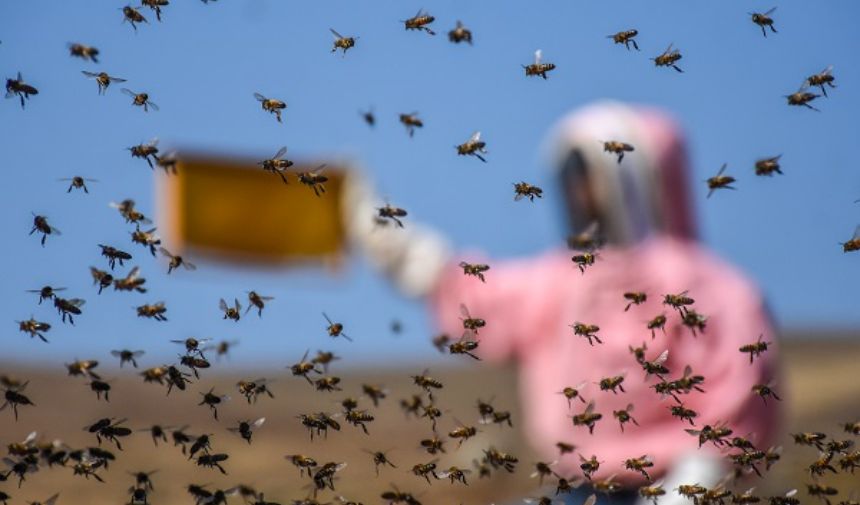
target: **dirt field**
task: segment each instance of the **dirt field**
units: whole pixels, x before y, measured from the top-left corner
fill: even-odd
[[[183,457],[179,448],[163,443],[156,448],[148,434],[140,431],[122,441],[124,451],[117,451],[105,442],[101,447],[113,449],[118,458],[103,475],[106,483],[74,476],[69,468],[44,468],[29,477],[19,490],[12,475],[0,488],[13,497],[11,503],[40,500],[60,491],[59,505],[94,503],[128,503],[127,489],[134,481],[126,472],[159,470],[153,477],[155,490],[150,496],[150,504],[194,503],[184,489],[189,483],[210,484],[210,489],[244,483],[265,492],[266,500],[285,503],[305,496],[310,480],[283,458],[285,454],[302,453],[321,461],[349,462],[342,478],[335,481],[337,493],[357,502],[382,503],[379,494],[392,483],[419,495],[422,503],[498,503],[535,493],[536,482],[528,477],[534,460],[517,430],[489,426],[459,449],[450,441],[440,464],[468,467],[489,444],[520,456],[519,471],[484,480],[469,474],[469,487],[438,480],[431,486],[407,472],[413,464],[431,459],[417,447],[419,439],[431,434],[427,420],[406,420],[397,403],[416,391],[408,378],[416,369],[343,374],[343,393],[316,393],[302,380],[284,374],[285,370],[247,374],[277,379],[272,386],[276,399],[262,398],[251,407],[235,392],[234,383],[241,377],[207,374],[202,383],[234,397],[219,410],[220,423],[215,421],[206,406],[196,405],[200,398],[197,387],[165,397],[165,387],[144,383],[128,369],[116,375],[110,402],[97,401],[83,379],[67,377],[53,370],[21,369],[10,363],[1,363],[0,373],[32,380],[27,391],[38,407],[22,408],[17,424],[8,410],[0,414],[0,442],[6,444],[24,439],[31,430],[38,430],[41,440],[60,438],[74,448],[95,445],[95,437],[81,429],[101,416],[128,417],[128,426],[140,429],[155,423],[173,426],[190,425],[190,434],[212,433],[215,452],[227,452],[231,458],[223,464],[229,475],[222,475],[216,470],[199,468]],[[837,435],[842,430],[836,423],[860,418],[860,342],[855,341],[789,342],[783,348],[785,378],[780,388],[787,392],[787,431],[823,431]],[[514,423],[519,419],[515,396],[502,394],[515,389],[515,377],[511,370],[480,366],[433,371],[447,385],[440,395],[441,406],[454,412],[473,412],[475,399],[495,394],[499,406],[514,409]],[[382,384],[391,390],[375,414],[378,419],[369,425],[370,437],[344,422],[343,429],[313,443],[295,415],[322,410],[339,411],[336,402],[346,395],[359,396],[361,383]],[[814,449],[797,449],[786,440],[784,457],[763,483],[756,484],[761,495],[798,487],[805,503],[815,499],[806,496],[804,483],[811,481],[804,468],[816,457]],[[268,419],[249,445],[225,428],[242,419],[256,419],[262,415]],[[384,468],[377,478],[370,456],[363,449],[393,450],[388,454],[398,468]],[[833,503],[860,487],[858,476],[839,474],[825,480],[844,492]],[[325,492],[320,499],[329,501],[333,493]]]

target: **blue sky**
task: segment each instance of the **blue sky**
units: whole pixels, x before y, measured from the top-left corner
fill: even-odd
[[[297,159],[332,156],[356,160],[371,174],[381,193],[410,210],[410,218],[443,229],[459,249],[480,249],[497,258],[527,255],[558,244],[562,233],[559,209],[538,147],[550,124],[570,109],[601,97],[655,104],[671,109],[688,129],[703,241],[752,275],[762,285],[782,326],[858,327],[860,312],[851,290],[860,275],[860,255],[843,255],[838,243],[847,240],[860,220],[860,175],[853,151],[860,136],[857,62],[859,2],[781,2],[774,16],[779,33],[765,38],[745,13],[770,9],[771,2],[662,2],[659,9],[643,2],[457,2],[292,2],[268,0],[173,1],[164,11],[162,24],[146,9],[150,22],[134,30],[121,22],[120,2],[33,1],[0,3],[0,69],[7,78],[19,71],[41,91],[22,111],[15,100],[0,101],[1,231],[4,238],[0,317],[7,325],[0,338],[3,359],[98,357],[106,361],[109,348],[146,348],[153,364],[180,350],[166,341],[191,336],[241,340],[234,361],[288,364],[308,349],[331,348],[361,363],[386,355],[414,361],[428,357],[430,326],[421,303],[403,300],[358,257],[336,278],[317,272],[253,272],[201,262],[198,272],[164,276],[166,267],[129,242],[128,228],[107,202],[133,197],[145,213],[154,214],[152,173],[143,161],[131,159],[125,148],[157,136],[167,145],[265,157],[285,143]],[[87,267],[105,267],[96,243],[116,244],[134,253],[151,290],[145,295],[109,292],[97,297]],[[783,96],[795,91],[803,78],[833,63],[838,89],[816,102],[822,113],[786,106]],[[68,287],[67,295],[88,299],[84,314],[72,328],[23,290],[49,284]],[[242,297],[249,288],[276,297],[262,320],[250,316],[237,324],[221,320],[217,298]],[[128,79],[127,88],[148,92],[162,110],[145,114],[114,86],[102,97],[80,70],[103,71]],[[706,201],[703,181],[725,161],[740,179],[737,192],[723,192]],[[481,129],[490,149],[489,164],[458,156],[451,147]],[[538,47],[558,67],[547,81],[524,78],[521,67]],[[47,346],[16,331],[13,321],[33,316],[55,324]],[[398,21],[411,16],[422,6],[435,15],[437,36],[405,31]],[[524,179],[546,187],[547,197],[533,204],[512,201],[510,183]],[[44,250],[29,232],[32,212],[47,215],[63,235],[50,238]],[[751,175],[754,159],[781,153],[785,176],[765,180]],[[163,299],[169,303],[169,323],[136,319],[131,306]],[[683,74],[654,67],[650,59],[672,42],[683,52]],[[282,126],[261,111],[252,92],[283,98],[289,104]],[[345,322],[356,343],[326,341],[321,310]],[[331,54],[329,27],[361,39],[345,58]],[[66,42],[93,44],[101,50],[99,65],[68,57]],[[475,46],[451,45],[445,36],[459,18],[474,31]],[[606,34],[637,27],[641,54],[612,44]],[[78,174],[98,179],[88,195],[71,193],[56,179]],[[396,116],[418,110],[427,125],[409,140]],[[379,127],[368,130],[356,111],[374,106]],[[405,334],[394,339],[387,328],[392,317],[404,321]]]

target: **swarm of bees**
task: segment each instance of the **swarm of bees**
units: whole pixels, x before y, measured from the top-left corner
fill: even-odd
[[[730,490],[729,481],[769,471],[781,458],[781,447],[756,447],[753,435],[739,436],[728,423],[702,424],[699,413],[681,400],[691,394],[704,394],[705,378],[686,366],[679,375],[666,349],[655,355],[644,345],[629,350],[639,368],[676,423],[703,446],[715,446],[733,468],[733,477],[709,488],[693,481],[668,490],[652,475],[655,463],[651,454],[631,454],[622,461],[608,461],[578,453],[574,444],[558,441],[560,457],[578,456],[580,475],[560,475],[556,461],[536,461],[532,475],[543,487],[545,479],[559,496],[583,486],[606,496],[623,489],[613,476],[598,480],[594,475],[607,465],[645,480],[636,494],[655,503],[669,492],[688,498],[696,505],[751,505],[766,501],[771,505],[798,505],[797,489],[771,497]],[[447,386],[427,370],[409,377],[416,392],[398,402],[405,415],[430,426],[432,434],[417,443],[432,458],[406,463],[406,471],[420,483],[469,486],[473,470],[481,478],[518,471],[519,457],[490,446],[478,447],[485,425],[514,428],[513,414],[479,398],[473,422],[460,422],[439,404]],[[213,365],[204,353],[224,357],[237,342],[190,338],[171,341],[185,348],[173,364],[159,364],[137,371],[146,351],[125,348],[109,351],[122,368],[129,364],[137,378],[179,396],[198,386],[194,402],[217,421],[231,397],[201,387],[203,377]],[[35,431],[22,441],[9,443],[0,483],[16,479],[20,488],[29,475],[54,467],[68,468],[77,476],[103,483],[115,453],[100,447],[74,449],[60,442],[41,442]],[[231,455],[214,450],[218,438],[212,434],[190,435],[188,427],[155,425],[135,431],[126,418],[102,417],[90,421],[83,431],[108,447],[123,451],[123,441],[137,431],[146,431],[155,445],[172,443],[199,469],[228,475]],[[295,429],[307,429],[310,440],[326,439],[343,428],[370,436],[389,392],[382,385],[362,384],[360,396],[342,398],[332,407],[296,415]],[[602,427],[604,417],[617,424],[620,435],[639,426],[634,403],[602,413],[589,388],[623,397],[632,380],[624,370],[614,375],[560,389],[570,411],[568,422],[584,435]],[[820,481],[826,476],[860,469],[860,452],[854,448],[854,440],[817,432],[792,433],[793,443],[819,451],[805,468],[813,481],[805,486],[808,495],[829,504],[839,490]],[[306,497],[292,501],[293,505],[324,505],[317,496],[331,491],[343,505],[361,505],[337,494],[336,486],[349,472],[347,461],[324,461],[293,453],[284,459],[299,470],[300,477],[309,479]],[[149,289],[138,265],[117,273],[135,258],[120,245],[98,244],[109,269],[89,268],[99,294],[113,285],[113,292],[147,293]],[[625,313],[656,296],[693,336],[707,335],[708,316],[697,311],[694,298],[686,291],[664,294],[635,291],[633,286],[616,301]],[[162,247],[156,228],[144,229],[151,221],[128,199],[112,205],[133,228],[130,240],[167,261],[167,275],[178,269],[194,272],[196,265]],[[286,367],[294,378],[303,378],[317,395],[343,392],[348,383],[328,370],[340,357],[329,351],[320,351]],[[492,322],[473,316],[465,304],[460,304],[462,335],[440,335],[433,342],[443,352],[480,361],[480,330]],[[189,484],[187,490],[197,505],[228,505],[228,497],[239,496],[252,505],[280,505],[247,485],[211,490],[205,485]],[[832,65],[806,77],[796,92],[785,96],[788,105],[818,110],[812,103],[836,88]],[[16,421],[37,408],[38,392],[28,388],[29,382],[2,377],[2,411],[8,410]],[[47,285],[27,291],[56,309],[61,323],[75,324],[75,317],[87,317],[84,298],[64,297],[65,288]],[[98,373],[99,360],[77,359],[64,365],[70,376],[82,378],[97,400],[109,403],[115,384]],[[595,226],[569,238],[573,265],[583,274],[598,261],[602,240]],[[238,323],[252,309],[261,314],[274,298],[251,290],[244,313],[238,297],[230,304],[221,297],[218,305],[223,319]],[[240,379],[234,387],[251,408],[275,399],[270,378]],[[175,174],[177,157],[160,153],[156,140],[128,147],[131,156]],[[149,22],[141,11],[146,6],[160,22],[169,0],[141,0],[140,6],[122,6],[122,21],[135,29]],[[138,471],[127,494],[128,505],[148,505],[155,490],[151,472]],[[232,419],[226,429],[250,446],[267,419],[257,415]],[[40,91],[18,74],[6,80],[6,98],[17,98],[22,108]],[[320,198],[327,196],[322,165],[313,170],[295,173],[294,178]],[[286,146],[257,164],[289,185]],[[16,322],[21,333],[46,343],[52,324],[31,317]],[[605,343],[599,325],[577,321],[569,325],[575,335],[592,346]],[[454,146],[459,156],[472,156],[486,163],[486,144],[477,131],[464,143]],[[45,246],[48,238],[61,235],[46,215],[33,214],[31,233]],[[407,210],[387,204],[376,209],[376,222],[403,228]],[[392,487],[381,492],[380,498],[388,504],[421,505],[420,495]],[[422,9],[402,22],[406,30],[433,34],[434,17]],[[753,365],[773,345],[762,335],[737,349]],[[159,301],[134,306],[137,317],[167,322],[167,303]],[[768,408],[781,399],[777,383],[756,383],[747,394],[758,396]],[[547,78],[557,65],[544,61],[539,48],[530,64],[522,66],[525,76]],[[378,476],[397,468],[386,451],[364,449]],[[324,313],[319,335],[352,342],[343,325]],[[652,60],[657,67],[670,67],[680,73],[681,52],[671,44]],[[254,92],[254,99],[281,124],[286,102]],[[756,160],[753,167],[757,176],[782,175],[779,155]],[[717,189],[734,189],[735,178],[725,174],[725,163],[716,175],[707,179],[708,197]],[[447,35],[450,43],[473,45],[473,33],[459,19]],[[330,52],[346,54],[360,38],[329,29],[334,38]],[[635,146],[620,140],[601,141],[604,152],[616,157],[619,164]],[[83,70],[83,75],[96,81],[100,96],[113,84],[127,81],[107,73]],[[99,48],[69,42],[69,55],[98,64]],[[543,198],[542,188],[526,182],[513,183],[515,200]],[[474,461],[474,470],[441,461],[451,452],[464,455],[468,449],[482,455]],[[748,13],[765,36],[777,32],[772,16],[776,7],[762,13]],[[638,29],[627,29],[606,37],[639,52]],[[121,88],[133,106],[158,111],[148,93]],[[489,264],[460,262],[463,274],[485,283]],[[669,316],[664,313],[642,322],[642,333],[665,332]],[[416,111],[398,116],[410,137],[425,124]],[[79,176],[60,179],[68,189],[90,193],[87,184],[98,180]],[[860,250],[860,225],[848,241],[841,244],[845,253]],[[843,422],[844,433],[860,436],[860,420]],[[359,113],[369,127],[377,124],[373,109]],[[557,499],[542,495],[525,502],[552,505]],[[55,505],[60,494],[56,494],[30,505]],[[602,499],[591,493],[584,504],[594,505]],[[0,502],[5,504],[11,496],[0,489]],[[839,505],[858,505],[848,499]]]

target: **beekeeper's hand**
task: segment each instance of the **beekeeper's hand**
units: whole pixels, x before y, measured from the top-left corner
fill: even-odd
[[[449,244],[441,235],[407,218],[403,219],[404,228],[389,220],[385,226],[377,220],[379,207],[383,207],[383,202],[377,196],[368,182],[359,173],[350,173],[345,180],[342,207],[347,238],[352,246],[364,253],[374,265],[390,278],[403,293],[410,296],[418,297],[430,294],[451,256]]]

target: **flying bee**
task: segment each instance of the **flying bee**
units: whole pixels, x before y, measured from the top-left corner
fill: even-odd
[[[539,478],[539,485],[542,486],[544,478],[554,476],[560,479],[559,475],[551,468],[559,462],[557,461],[547,462],[538,461],[535,465],[535,470],[530,474],[530,478]]]
[[[228,355],[231,348],[238,344],[238,341],[230,341],[222,340],[215,345],[208,348],[211,349],[215,349],[216,353],[216,357],[220,359],[220,357]]]
[[[104,393],[105,401],[109,402],[109,393],[111,389],[111,386],[109,382],[96,379],[92,379],[88,385],[92,391],[97,394],[97,398],[99,401]]]
[[[138,317],[152,318],[158,321],[167,321],[165,314],[167,310],[164,302],[158,302],[154,304],[146,304],[136,307],[136,310]]]
[[[269,382],[263,378],[252,380],[239,380],[236,385],[239,391],[246,399],[249,404],[256,403],[258,397],[263,394],[267,395],[269,398],[274,399],[274,396],[268,386]]]
[[[579,457],[581,463],[579,465],[585,477],[589,480],[591,480],[592,475],[598,471],[600,466],[602,462],[598,460],[596,456],[592,454],[591,458],[587,459],[580,454]]]
[[[573,250],[584,251],[592,251],[600,247],[603,241],[599,234],[599,224],[597,221],[593,221],[582,231],[567,238],[567,247]]]
[[[623,295],[624,299],[629,301],[624,310],[626,312],[634,305],[639,305],[647,301],[647,294],[644,292],[625,292]]]
[[[266,419],[264,416],[254,421],[247,421],[249,420],[240,421],[237,426],[228,428],[229,431],[237,433],[250,445],[253,431],[258,428],[264,423]]]
[[[382,386],[368,384],[364,383],[366,384],[362,384],[362,393],[366,396],[371,399],[375,407],[379,407],[379,402],[387,397],[388,390],[381,387]]]
[[[408,19],[402,21],[404,24],[406,30],[415,30],[424,31],[431,35],[435,35],[435,32],[427,26],[435,21],[435,17],[428,14],[421,8],[416,14],[416,15]]]
[[[836,469],[831,464],[833,453],[825,452],[820,454],[819,458],[812,462],[807,468],[811,477],[820,477],[824,476],[825,471],[829,471],[835,474],[838,473]]]
[[[860,420],[857,421],[844,423],[843,422],[842,426],[845,432],[855,435],[860,435]]]
[[[86,430],[96,435],[99,445],[101,444],[102,438],[114,442],[119,450],[122,450],[121,444],[119,438],[129,436],[132,432],[132,430],[121,425],[125,423],[126,419],[122,419],[117,421],[111,418],[102,418],[85,428]]]
[[[213,468],[217,468],[222,474],[226,475],[227,474],[226,470],[222,467],[220,463],[227,460],[230,455],[221,453],[222,454],[204,454],[200,455],[196,461],[196,464],[199,466]]]
[[[404,226],[402,222],[399,218],[405,217],[408,215],[407,211],[401,208],[393,206],[386,202],[385,206],[376,209],[378,213],[378,218],[382,220],[389,219],[396,223],[397,227],[403,228]]]
[[[340,357],[329,351],[318,351],[315,357],[311,359],[311,362],[315,364],[322,365],[324,373],[328,373],[328,365],[334,361],[340,359]],[[373,400],[375,405],[379,398],[384,398],[386,391],[376,388],[375,386],[363,385],[363,389],[368,396]],[[378,390],[373,394],[369,393],[370,390],[365,388],[374,388]],[[376,394],[382,395],[377,397]]]
[[[583,412],[571,417],[574,426],[587,426],[589,430],[589,434],[592,434],[597,421],[599,421],[603,417],[601,413],[594,411],[595,406],[594,402],[589,402]]]
[[[147,218],[144,214],[136,209],[134,200],[130,199],[126,199],[118,203],[112,201],[109,206],[117,209],[120,214],[125,220],[126,223],[132,223],[136,225],[143,224],[150,224],[151,220]]]
[[[632,403],[627,405],[625,409],[613,411],[613,416],[619,421],[619,425],[622,433],[624,432],[624,425],[629,422],[632,422],[634,425],[639,426],[638,422],[636,420],[631,413],[634,409],[634,405]]]
[[[673,44],[670,44],[664,52],[652,59],[657,67],[665,66],[674,68],[678,73],[683,73],[682,69],[678,67],[676,63],[683,57],[677,49],[673,49]]]
[[[739,352],[749,354],[750,364],[753,364],[755,358],[767,351],[769,346],[772,342],[763,341],[763,334],[760,334],[756,342],[744,345],[739,348]]]
[[[811,496],[818,498],[823,501],[827,505],[832,505],[829,497],[839,495],[839,491],[836,487],[822,485],[818,483],[813,483],[811,484],[807,484],[807,493]]]
[[[716,175],[707,179],[707,183],[709,190],[707,197],[710,198],[714,191],[718,189],[737,189],[731,185],[737,180],[734,177],[723,174],[728,165],[725,162]]]
[[[632,152],[636,149],[632,145],[627,143],[615,140],[610,140],[608,141],[600,141],[603,145],[603,151],[606,152],[616,154],[618,163],[621,163],[624,157],[626,152]]]
[[[71,363],[65,364],[69,376],[83,376],[100,379],[99,375],[92,370],[98,366],[99,362],[95,360],[77,360]]]
[[[467,335],[472,336],[478,336],[478,330],[486,326],[486,322],[484,319],[472,317],[466,305],[461,303],[460,306],[460,310],[462,325]]]
[[[430,462],[426,463],[421,463],[414,465],[410,471],[415,475],[427,479],[428,484],[432,484],[429,477],[432,475],[434,479],[438,480],[439,478],[435,471],[437,467],[437,461],[439,460],[435,459]]]
[[[126,252],[111,246],[100,244],[97,245],[102,249],[101,255],[108,259],[109,265],[112,271],[118,262],[120,266],[124,266],[123,262],[132,259],[132,255]]]
[[[688,296],[688,290],[685,290],[680,293],[674,294],[665,294],[663,300],[663,304],[669,306],[682,312],[686,311],[686,307],[695,303],[695,300]]]
[[[287,108],[287,104],[280,100],[266,97],[256,91],[253,95],[261,104],[263,110],[275,115],[278,122],[282,123],[281,111]]]
[[[705,330],[708,318],[693,309],[688,309],[682,313],[682,324],[690,328],[695,338],[697,330],[702,333]]]
[[[126,277],[117,279],[114,280],[114,289],[122,291],[136,291],[139,293],[144,293],[148,290],[142,286],[146,281],[146,279],[139,276],[140,270],[136,265],[129,273]]]
[[[260,161],[256,164],[261,165],[263,170],[280,176],[285,185],[289,183],[286,177],[286,170],[294,164],[291,160],[283,158],[287,151],[287,147],[283,145],[272,158]]]
[[[433,337],[431,341],[433,345],[440,353],[444,353],[446,348],[453,342],[451,336],[445,333],[441,333]]]
[[[154,139],[147,143],[142,143],[131,147],[125,148],[130,151],[130,153],[133,158],[141,158],[146,161],[151,169],[154,168],[153,161],[157,162],[159,158],[158,153],[159,151],[157,146],[158,142],[158,139]]]
[[[432,438],[420,440],[420,444],[421,448],[427,451],[429,454],[434,455],[438,453],[446,453],[444,446],[444,441],[440,439],[435,434]]]
[[[782,445],[777,447],[770,447],[765,453],[765,458],[766,470],[770,470],[772,466],[781,460],[782,454]]]
[[[647,481],[651,482],[652,480],[646,469],[654,466],[653,461],[646,455],[636,458],[631,458],[627,459],[623,462],[626,469],[637,472],[644,476]]]
[[[832,74],[833,66],[830,65],[820,72],[807,77],[805,84],[808,86],[818,86],[821,90],[824,96],[827,97],[827,87],[833,88],[837,87],[832,82],[836,79]]]
[[[358,400],[353,397],[347,397],[340,401],[341,406],[345,409],[344,410],[347,412],[354,410],[358,408]]]
[[[376,122],[376,118],[372,107],[366,111],[359,111],[359,113],[367,125],[372,128],[374,127]]]
[[[645,362],[645,353],[647,350],[647,345],[643,342],[642,346],[636,347],[629,345],[628,348],[629,352],[633,355],[637,363],[642,364]]]
[[[106,72],[100,72],[98,73],[86,71],[81,71],[86,77],[95,79],[97,83],[98,87],[98,91],[99,95],[104,95],[111,83],[116,82],[126,82],[126,79],[111,76]]]
[[[486,282],[483,274],[489,270],[491,266],[484,264],[472,264],[464,261],[459,263],[459,266],[463,269],[464,275],[470,275],[479,278],[482,282]]]
[[[432,401],[432,389],[439,389],[443,388],[443,384],[438,380],[427,375],[430,370],[426,369],[419,375],[410,376],[414,384],[420,387],[430,395]]]
[[[35,337],[39,337],[43,342],[48,343],[48,340],[44,337],[43,332],[50,331],[51,325],[47,323],[38,321],[31,317],[29,320],[21,321],[17,321],[20,331],[29,334],[31,338]]]
[[[423,128],[424,124],[422,120],[418,116],[418,112],[414,112],[407,114],[399,114],[399,120],[405,127],[410,138],[414,136],[416,128]]]
[[[428,418],[431,423],[431,427],[434,432],[436,431],[436,427],[437,419],[442,416],[442,411],[432,403],[427,405],[423,405],[419,408],[423,411],[420,416],[422,418]],[[431,402],[432,400],[432,394],[431,396]]]
[[[201,357],[203,357],[203,350],[200,345],[212,340],[210,339],[199,339],[190,337],[182,340],[171,340],[170,342],[175,344],[179,344],[183,345],[187,354],[197,354]]]
[[[40,453],[36,443],[37,432],[34,431],[29,433],[27,437],[21,442],[13,442],[8,445],[8,452],[10,456],[25,457],[30,455]]]
[[[627,49],[630,50],[630,44],[632,44],[635,49],[639,52],[639,47],[635,39],[638,34],[638,30],[632,29],[618,32],[612,35],[608,35],[607,38],[612,38],[615,44],[624,44]]]
[[[325,193],[325,188],[324,183],[328,181],[328,177],[320,173],[326,166],[326,164],[321,164],[312,171],[304,172],[299,172],[297,175],[299,182],[307,186],[313,190],[315,195],[318,197]]]
[[[211,367],[211,363],[204,358],[196,356],[188,355],[180,355],[180,364],[190,369],[196,378],[199,379],[198,369],[206,369]]]
[[[848,472],[854,473],[854,470],[860,468],[860,450],[856,450],[844,456],[839,460],[839,466],[841,470]]]
[[[819,112],[821,111],[809,103],[822,96],[806,91],[805,81],[796,92],[784,96],[787,100],[788,105],[793,106],[801,106]]]
[[[206,405],[213,413],[214,419],[218,421],[218,415],[217,406],[231,398],[226,395],[218,395],[214,393],[214,387],[205,393],[199,393],[202,397],[201,401],[198,406]]]
[[[88,189],[86,185],[87,182],[98,182],[98,179],[85,178],[81,176],[75,176],[68,178],[61,178],[57,180],[60,181],[69,182],[69,186],[66,193],[70,193],[74,189],[83,189],[85,193],[89,193]]]
[[[467,334],[464,334],[461,339],[448,345],[449,354],[464,354],[476,360],[480,360],[480,358],[472,352],[477,350],[479,346],[479,342],[475,340],[471,340],[467,338]]]
[[[145,231],[138,228],[135,231],[131,232],[131,239],[133,243],[136,243],[148,248],[152,256],[156,257],[156,246],[160,246],[161,242],[160,238],[155,233],[157,228],[153,228]]]
[[[486,159],[481,154],[487,154],[486,143],[481,140],[481,132],[476,130],[467,141],[454,147],[457,151],[458,155],[467,155],[474,156],[486,163]]]
[[[598,384],[601,391],[610,391],[614,394],[618,394],[616,390],[620,390],[622,393],[626,392],[623,386],[624,381],[627,373],[623,373],[618,375],[609,377],[602,378],[597,384]]]
[[[11,407],[16,421],[18,420],[18,406],[35,406],[35,404],[25,395],[23,393],[30,381],[26,381],[16,386],[5,386],[4,389],[3,403],[0,407],[0,411],[4,410],[7,407]]]
[[[699,447],[701,447],[708,441],[712,442],[715,446],[720,447],[727,444],[726,437],[732,436],[733,430],[729,428],[723,423],[719,423],[714,425],[704,425],[701,430],[689,429],[684,430],[689,434],[698,437]]]
[[[669,374],[669,369],[665,367],[664,363],[668,360],[669,354],[668,348],[666,349],[656,358],[652,361],[647,361],[643,360],[641,364],[646,374],[645,377],[647,379],[649,375],[655,375],[662,380],[664,375]]]
[[[158,21],[161,22],[161,7],[167,6],[169,4],[169,0],[141,0],[141,6],[146,6],[155,12]]]
[[[526,76],[539,76],[546,80],[547,78],[547,73],[555,69],[556,65],[552,63],[542,63],[542,49],[535,50],[533,63],[526,65],[522,65]]]
[[[586,386],[586,382],[582,382],[575,387],[568,386],[558,393],[563,395],[567,400],[569,408],[571,407],[571,400],[578,398],[582,403],[586,404],[586,401],[582,395],[581,390]]]
[[[518,201],[525,197],[534,202],[534,197],[541,198],[543,190],[541,188],[525,182],[513,183],[515,194],[514,200]]]
[[[515,472],[515,466],[519,461],[517,457],[512,454],[502,452],[492,447],[484,450],[484,460],[488,463],[495,469],[503,468],[510,473]]]
[[[852,252],[860,250],[860,224],[855,229],[854,233],[851,239],[845,242],[840,244],[843,248],[843,253]]]
[[[34,214],[33,222],[33,226],[29,234],[30,235],[38,231],[42,236],[40,242],[43,247],[44,246],[48,235],[61,235],[60,231],[49,224],[46,216]]]
[[[23,79],[21,72],[18,72],[16,79],[7,78],[6,83],[6,98],[10,98],[17,95],[19,98],[22,109],[25,107],[25,100],[29,100],[30,95],[36,95],[40,92],[33,86],[26,83]]]
[[[704,376],[700,375],[693,375],[692,369],[688,364],[684,369],[682,377],[676,381],[679,387],[687,392],[694,389],[704,394],[704,390],[699,387],[705,380]]]
[[[774,20],[769,16],[777,9],[774,7],[763,13],[754,12],[748,13],[751,17],[752,22],[760,27],[764,37],[767,37],[767,32],[766,27],[770,29],[773,33],[777,33],[777,30],[773,27]]]
[[[449,479],[452,484],[456,482],[460,482],[465,485],[469,485],[466,479],[466,475],[470,474],[472,472],[467,469],[462,469],[456,466],[450,466],[447,470],[441,471],[438,475],[440,479]]]
[[[336,322],[332,322],[330,318],[324,313],[322,314],[328,323],[326,330],[329,336],[333,338],[342,337],[348,341],[352,342],[352,338],[347,335],[343,332],[344,327],[342,323]]]
[[[181,256],[172,254],[165,247],[159,247],[159,251],[162,255],[164,257],[168,258],[168,274],[182,266],[185,270],[192,271],[196,270],[197,266],[191,263]]]
[[[389,459],[387,456],[387,452],[379,451],[372,451],[367,449],[363,449],[363,451],[371,455],[375,466],[376,475],[379,476],[379,470],[380,466],[385,467],[386,465],[393,468],[397,468]]]
[[[77,43],[68,43],[67,46],[70,52],[70,56],[77,57],[97,63],[98,61],[99,50],[95,47]]]
[[[59,287],[57,288],[47,285],[39,289],[27,290],[27,292],[39,294],[39,302],[40,306],[44,300],[50,300],[56,297],[56,292],[64,291],[67,288]]]
[[[772,176],[774,173],[783,174],[780,167],[779,160],[781,158],[781,154],[774,157],[761,159],[755,162],[755,174],[758,176]]]
[[[174,387],[182,391],[186,390],[188,384],[193,383],[190,379],[191,375],[181,371],[175,366],[171,365],[166,368],[167,384],[168,388],[167,393],[168,396]],[[194,450],[194,446],[191,451],[193,456]],[[217,413],[216,418],[217,420]]]
[[[764,403],[767,404],[767,397],[771,397],[778,401],[782,401],[773,389],[773,383],[770,384],[757,384],[753,385],[751,389],[752,393],[757,395],[761,397]]]
[[[227,303],[222,297],[219,301],[219,306],[220,310],[224,312],[223,319],[229,319],[238,322],[241,316],[241,305],[238,299],[234,299],[234,304],[232,307],[227,305]]]
[[[144,354],[144,351],[141,350],[133,351],[126,349],[122,350],[112,350],[111,355],[120,359],[120,367],[122,368],[125,363],[131,363],[134,368],[138,367],[136,359]]]
[[[601,344],[603,343],[597,334],[600,329],[600,327],[596,325],[583,323],[577,321],[573,324],[568,326],[573,329],[575,335],[580,336],[588,340],[589,345],[594,345],[592,339],[597,341],[597,343]]]
[[[686,420],[692,425],[694,425],[693,419],[697,417],[698,413],[691,409],[687,408],[682,405],[674,405],[669,407],[671,415],[678,418],[683,421]]]
[[[135,8],[130,6],[125,6],[121,9],[123,13],[123,22],[129,22],[135,31],[137,31],[137,27],[136,23],[148,23],[147,19]]]
[[[366,426],[367,423],[371,422],[376,418],[365,410],[349,410],[344,415],[344,419],[353,426],[360,427],[365,434],[369,435],[369,432]]]
[[[478,434],[476,433],[479,431],[473,426],[464,425],[461,421],[457,421],[458,425],[448,433],[448,436],[453,439],[458,439],[458,447],[460,447],[464,442]]]
[[[151,108],[157,112],[160,108],[154,103],[149,100],[149,95],[146,93],[137,93],[127,88],[121,88],[121,92],[133,98],[132,105],[142,107],[145,112],[148,112],[149,108]]]
[[[699,503],[699,497],[707,492],[707,488],[697,484],[689,485],[682,484],[675,489],[678,494],[688,499],[695,500],[694,504],[695,503]]]
[[[73,316],[82,314],[81,307],[86,301],[78,298],[67,299],[56,297],[54,299],[54,305],[62,317],[64,323],[68,317],[69,322],[74,325]]]
[[[313,458],[299,454],[297,454],[284,456],[284,457],[300,470],[300,474],[302,477],[306,471],[308,476],[312,477],[313,468],[318,466],[317,462]]]
[[[755,488],[753,487],[740,494],[736,493],[732,495],[732,503],[735,505],[754,505],[761,502],[761,497],[754,495]]]
[[[338,386],[341,380],[339,377],[333,376],[323,376],[313,381],[313,385],[317,391],[326,391],[328,392],[339,391],[343,390]]]
[[[323,489],[327,487],[332,490],[334,490],[334,478],[335,474],[347,466],[347,463],[326,462],[319,469],[315,471],[312,478],[315,485],[315,492]]]
[[[300,376],[305,378],[309,384],[314,384],[308,376],[309,373],[313,372],[319,374],[321,372],[316,368],[316,364],[311,361],[307,361],[307,358],[309,351],[306,351],[301,360],[297,363],[290,366],[291,371],[293,376]]]
[[[467,28],[463,24],[460,20],[456,20],[456,27],[448,32],[448,37],[450,42],[458,44],[462,42],[466,42],[471,46],[473,42],[472,32]]]
[[[333,53],[340,49],[343,51],[343,56],[345,56],[347,50],[355,46],[356,41],[360,37],[345,37],[343,36],[332,28],[329,28],[330,31],[335,38],[333,47],[331,51]]]

